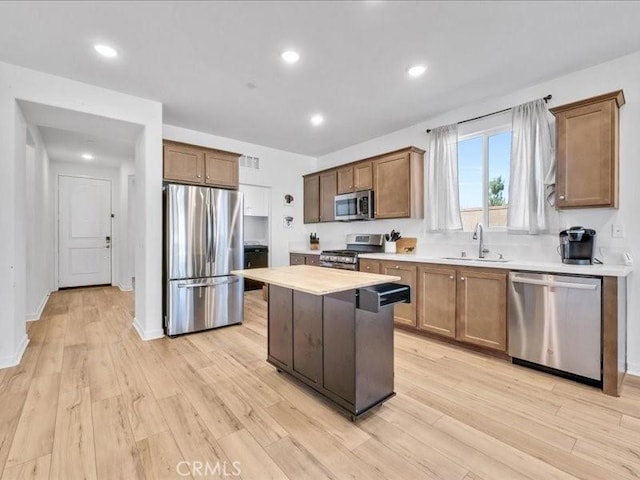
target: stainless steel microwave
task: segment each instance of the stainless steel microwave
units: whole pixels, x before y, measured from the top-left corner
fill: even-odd
[[[374,218],[374,193],[372,190],[338,195],[335,196],[335,220],[340,221],[365,220],[370,220]]]

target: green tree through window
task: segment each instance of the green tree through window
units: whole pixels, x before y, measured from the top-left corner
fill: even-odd
[[[489,206],[501,206],[505,205],[505,200],[503,194],[505,187],[504,181],[501,175],[497,176],[489,181]]]

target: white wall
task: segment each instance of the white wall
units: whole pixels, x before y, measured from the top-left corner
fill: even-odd
[[[8,234],[0,236],[0,303],[3,307],[0,316],[0,368],[18,363],[28,340],[26,334],[26,263],[25,242],[26,228],[24,217],[26,196],[25,191],[26,125],[16,100],[24,100],[125,121],[140,125],[141,131],[137,144],[135,164],[137,183],[136,193],[139,210],[136,237],[136,318],[134,325],[141,337],[147,339],[162,336],[161,296],[162,206],[162,107],[160,103],[0,62],[0,186],[0,228]]]
[[[117,284],[121,290],[132,290],[132,278],[135,276],[134,238],[130,229],[135,225],[134,219],[130,219],[129,215],[133,212],[132,208],[135,203],[135,199],[130,193],[130,185],[135,177],[135,165],[131,162],[125,162],[120,166],[119,173],[119,213],[117,220],[119,231],[119,236],[115,239],[115,246],[119,253],[119,258]]]
[[[26,288],[26,321],[39,319],[49,295],[53,288],[53,270],[54,260],[53,249],[52,212],[50,178],[50,161],[38,129],[28,125],[28,132],[29,144],[26,149],[25,191],[27,192],[26,199]]]
[[[261,186],[271,187],[271,242],[270,246],[272,266],[288,265],[289,261],[288,253],[290,244],[304,242],[307,236],[307,230],[302,222],[303,204],[302,200],[303,190],[301,175],[316,169],[316,160],[311,157],[209,134],[168,125],[164,125],[163,132],[166,139],[230,151],[260,158],[260,170],[240,168],[240,183]],[[283,225],[284,214],[294,216],[294,229],[286,229]],[[296,200],[293,207],[283,206],[283,196],[287,193],[292,194]]]
[[[133,162],[126,162],[120,167],[109,167],[91,163],[63,162],[53,161],[51,165],[51,187],[52,195],[54,235],[53,239],[55,256],[54,267],[54,285],[57,290],[58,268],[58,192],[59,176],[63,175],[105,179],[111,181],[111,208],[115,217],[112,221],[112,284],[124,290],[131,290],[130,272],[126,265],[129,255],[127,242],[129,237],[127,217],[128,203],[128,173],[133,171]]]
[[[411,145],[426,149],[427,143],[426,129],[452,123],[509,107],[552,94],[551,107],[623,88],[627,102],[620,112],[620,209],[585,209],[566,211],[558,215],[557,226],[583,225],[595,228],[598,233],[598,245],[604,247],[612,258],[617,251],[629,250],[640,264],[640,220],[637,213],[640,209],[640,196],[637,192],[640,175],[640,137],[637,132],[640,121],[640,52],[624,57],[495,98],[436,116],[408,128],[329,154],[318,159],[318,168],[325,168]],[[345,233],[370,231],[374,233],[388,231],[392,228],[399,229],[404,236],[418,236],[420,252],[457,253],[463,249],[478,248],[471,242],[469,233],[456,233],[444,235],[426,234],[422,220],[397,220],[362,223],[311,225],[322,237],[343,239]],[[541,259],[559,261],[556,252],[557,234],[537,236],[513,235],[492,232],[487,235],[487,246],[494,251],[501,251],[515,257]],[[629,281],[628,340],[628,360],[630,373],[640,374],[640,282],[633,273]],[[611,223],[623,224],[626,229],[626,239],[611,239]]]

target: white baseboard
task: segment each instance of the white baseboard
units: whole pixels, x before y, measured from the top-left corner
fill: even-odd
[[[158,329],[147,331],[144,330],[135,317],[133,321],[133,326],[139,336],[142,340],[147,341],[162,338],[165,336],[163,329]]]
[[[117,283],[116,285],[121,291],[126,292],[133,291],[133,289],[132,285],[124,285],[120,283]]]
[[[636,363],[628,362],[627,365],[627,373],[636,376],[640,376],[640,363]]]
[[[26,332],[14,354],[8,356],[0,357],[0,369],[11,367],[15,366],[19,364],[29,342],[29,339]]]
[[[26,314],[26,321],[35,321],[40,320],[42,314],[51,293],[52,292],[47,292],[49,293],[46,293],[38,309],[35,313]]]

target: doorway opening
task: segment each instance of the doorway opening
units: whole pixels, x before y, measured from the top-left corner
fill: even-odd
[[[141,125],[36,103],[19,101],[19,105],[27,125],[28,139],[26,180],[27,236],[36,235],[26,245],[27,269],[27,320],[38,320],[50,292],[63,288],[86,287],[98,285],[112,285],[124,291],[132,291],[135,274],[135,250],[133,241],[136,225],[134,200],[136,142],[142,131]]]

